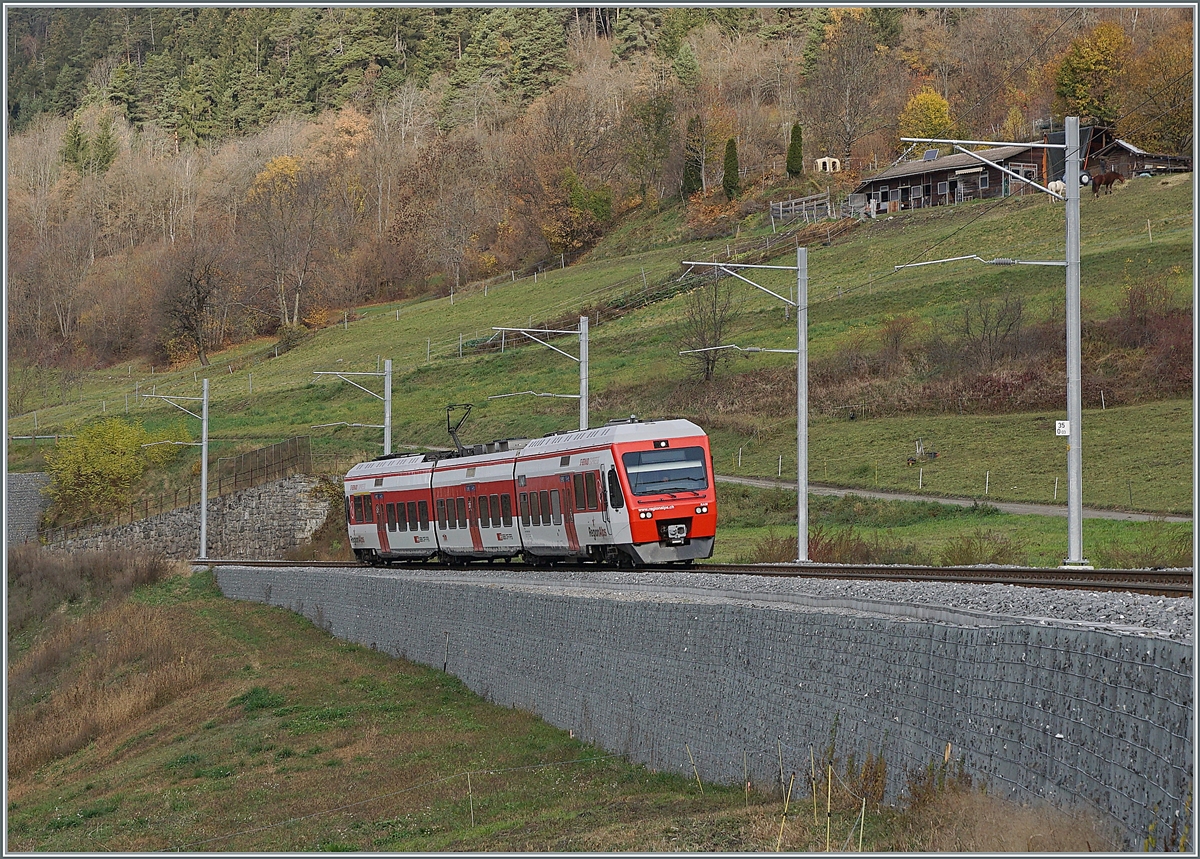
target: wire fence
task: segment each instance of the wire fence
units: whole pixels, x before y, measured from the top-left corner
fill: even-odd
[[[294,474],[306,474],[312,472],[312,458],[309,436],[291,438],[276,444],[254,450],[232,457],[218,458],[216,473],[216,496],[283,479]]]

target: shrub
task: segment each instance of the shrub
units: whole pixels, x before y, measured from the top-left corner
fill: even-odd
[[[959,535],[944,546],[940,554],[940,563],[945,566],[965,566],[991,564],[998,565],[1020,565],[1026,563],[1026,551],[1023,543],[1004,534],[977,527],[971,532]]]
[[[1149,524],[1146,529],[1138,531],[1130,543],[1121,543],[1114,539],[1101,546],[1092,553],[1092,560],[1097,566],[1116,569],[1184,568],[1194,566],[1190,529],[1167,526],[1165,522],[1157,521]]]
[[[75,437],[62,439],[46,456],[46,465],[52,481],[45,491],[55,502],[52,514],[79,517],[110,510],[127,501],[134,485],[148,467],[166,465],[179,451],[174,445],[160,444],[148,447],[143,446],[157,441],[176,440],[188,430],[180,424],[163,433],[155,434],[147,432],[140,423],[113,417],[95,420],[70,427]]]

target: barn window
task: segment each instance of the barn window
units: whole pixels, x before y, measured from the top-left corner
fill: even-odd
[[[981,190],[989,187],[989,176],[987,172],[980,173],[978,186]]]
[[[500,505],[503,522],[504,527],[511,527],[513,522],[511,496],[507,493],[500,496]]]
[[[420,525],[420,530],[425,531],[429,530],[430,523],[428,502],[425,500],[418,501],[418,513]]]
[[[556,489],[549,492],[550,508],[552,519],[552,524],[557,525],[561,525],[563,521],[560,494],[559,490]]]
[[[949,193],[949,185],[948,181],[945,181],[937,183],[937,193],[940,195],[945,195]]]
[[[522,525],[526,526],[530,525],[530,509],[528,493],[520,493],[518,498],[520,516]]]

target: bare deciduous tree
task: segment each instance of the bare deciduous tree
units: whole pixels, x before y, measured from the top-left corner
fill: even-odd
[[[731,359],[731,350],[719,350],[714,347],[726,345],[725,339],[736,316],[736,309],[732,289],[720,278],[713,276],[702,277],[699,284],[686,295],[683,327],[682,344],[689,353],[681,356],[689,368],[692,375],[707,382],[714,378],[717,368]]]

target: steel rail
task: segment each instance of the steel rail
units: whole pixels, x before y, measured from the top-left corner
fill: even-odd
[[[1075,589],[1128,592],[1175,597],[1192,597],[1194,575],[1192,569],[1154,570],[1078,569],[1015,567],[912,567],[828,564],[700,564],[692,566],[664,565],[637,569],[658,572],[666,571],[761,576],[905,582],[1003,584],[1051,589]],[[519,562],[450,565],[435,563],[410,563],[398,562],[394,569],[426,570],[479,569],[605,570],[612,569],[594,565],[566,564],[536,566]],[[193,564],[204,566],[304,567],[366,569],[362,564],[346,561],[301,561],[254,559],[196,559]]]

